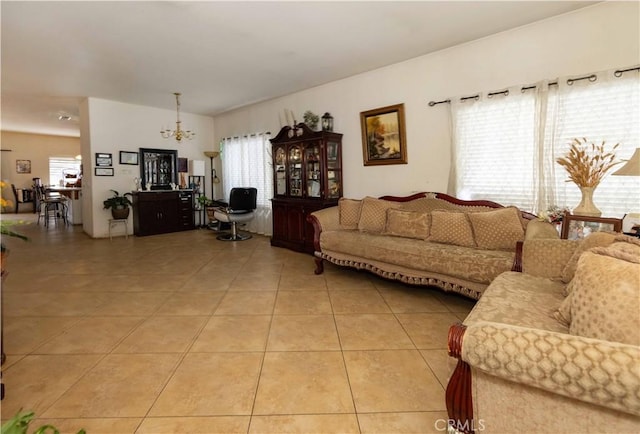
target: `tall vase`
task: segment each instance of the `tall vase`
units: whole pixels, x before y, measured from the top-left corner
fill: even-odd
[[[596,187],[579,187],[582,195],[581,201],[576,208],[573,209],[573,214],[589,216],[600,217],[602,213],[595,205],[593,201],[593,195]]]

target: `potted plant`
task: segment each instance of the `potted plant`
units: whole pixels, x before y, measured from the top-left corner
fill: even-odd
[[[35,413],[30,411],[19,411],[15,416],[5,422],[2,426],[2,434],[28,434],[29,426],[35,417]],[[60,431],[54,426],[47,424],[34,429],[33,434],[45,434],[49,433],[56,434],[60,434]],[[86,430],[82,429],[77,432],[77,434],[86,434]]]
[[[213,200],[203,195],[197,198],[197,202],[198,202],[200,208],[205,208],[209,222],[210,225],[215,222],[214,213]]]
[[[199,205],[200,208],[206,208],[211,206],[213,202],[213,201],[204,195],[197,197],[197,199],[196,200]]]
[[[12,230],[10,226],[24,224],[26,223],[24,221],[20,221],[0,219],[0,233],[3,239],[6,236],[11,237],[15,237],[27,241],[28,237]],[[6,200],[0,196],[0,205],[3,210],[11,204]],[[6,246],[4,242],[0,243],[1,250],[3,254],[6,250]],[[0,181],[0,190],[6,186],[6,182]]]
[[[311,130],[316,131],[317,126],[319,121],[319,116],[315,114],[309,110],[308,110],[303,114],[303,118],[304,122]]]
[[[126,193],[120,196],[119,192],[113,190],[109,190],[113,192],[113,196],[104,201],[103,200],[104,209],[111,209],[112,217],[115,219],[127,219],[130,211],[130,207],[132,204],[131,200],[126,196],[132,196],[131,193]]]

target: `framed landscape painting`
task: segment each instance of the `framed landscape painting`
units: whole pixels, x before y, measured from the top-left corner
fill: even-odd
[[[406,140],[405,129],[404,104],[399,104],[366,111],[360,113],[362,135],[363,157],[364,166],[398,164],[407,164]]]

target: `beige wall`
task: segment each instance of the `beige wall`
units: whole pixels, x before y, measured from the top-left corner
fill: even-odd
[[[447,191],[450,163],[449,107],[446,103],[430,108],[427,102],[501,89],[514,85],[525,84],[566,75],[589,73],[614,68],[631,66],[640,63],[640,4],[636,2],[603,2],[590,7],[475,41],[276,99],[245,107],[214,118],[216,138],[270,130],[275,135],[280,128],[279,119],[285,108],[293,110],[299,120],[306,109],[321,114],[328,111],[335,117],[334,130],[343,134],[344,182],[344,195],[348,197],[380,196],[386,194],[406,195],[418,191]],[[359,112],[399,103],[405,104],[408,165],[363,166]]]
[[[110,211],[103,209],[103,201],[112,195],[110,188],[122,193],[134,190],[134,179],[140,176],[140,165],[119,165],[119,151],[139,152],[139,148],[155,148],[177,150],[179,158],[205,161],[207,180],[209,180],[210,160],[204,155],[205,151],[213,150],[213,118],[181,112],[182,127],[197,132],[193,140],[185,140],[179,143],[172,139],[163,139],[159,132],[163,125],[175,126],[176,111],[135,105],[95,98],[87,98],[80,104],[80,126],[83,160],[88,162],[84,167],[85,175],[83,179],[83,230],[94,239],[108,237],[108,221],[111,217]],[[111,153],[113,158],[114,176],[95,176],[95,153]],[[131,215],[128,221],[129,233],[133,233],[133,219]],[[210,182],[206,180],[205,187]]]
[[[76,137],[70,137],[9,132],[2,131],[0,136],[1,160],[0,178],[9,184],[13,183],[19,188],[29,188],[32,184],[32,178],[39,176],[44,184],[49,184],[49,157],[53,156],[66,157],[73,157],[80,154],[80,139]],[[31,174],[20,174],[16,172],[16,160],[31,160]],[[13,196],[9,186],[3,193],[3,198],[13,200]]]

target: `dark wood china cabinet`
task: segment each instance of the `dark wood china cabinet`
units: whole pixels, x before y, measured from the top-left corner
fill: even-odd
[[[283,127],[275,138],[271,139],[273,162],[274,196],[272,200],[273,220],[273,234],[270,245],[288,248],[296,251],[314,253],[313,241],[314,229],[306,219],[310,213],[328,207],[337,205],[339,199],[342,195],[343,178],[341,148],[342,134],[325,131],[313,131],[301,123],[292,128],[288,126]]]

